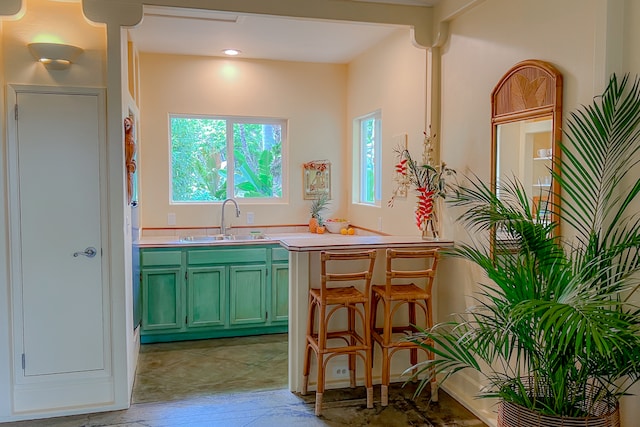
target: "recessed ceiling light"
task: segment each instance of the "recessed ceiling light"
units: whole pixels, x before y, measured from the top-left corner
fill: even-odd
[[[241,51],[234,49],[227,49],[223,50],[223,52],[225,55],[232,56],[236,56],[240,54],[241,52]]]

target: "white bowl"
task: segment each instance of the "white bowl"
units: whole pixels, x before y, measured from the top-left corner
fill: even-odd
[[[346,221],[324,221],[326,222],[324,224],[328,232],[333,233],[340,234],[341,229],[346,228],[348,228],[349,223]]]

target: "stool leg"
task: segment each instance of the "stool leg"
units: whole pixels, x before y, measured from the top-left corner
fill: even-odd
[[[373,332],[376,327],[376,317],[378,298],[374,292],[371,297],[371,306],[369,312],[370,323],[369,321],[370,328],[368,336],[370,341],[371,349],[372,349],[371,358],[370,369],[373,370],[375,348],[374,348],[376,340],[373,337]]]
[[[365,354],[364,368],[365,372],[365,385],[367,393],[367,408],[373,408],[373,395],[372,372],[372,355],[373,349],[371,336],[370,321],[371,315],[369,301],[363,304],[365,319],[363,327],[363,333],[366,347]]]
[[[366,388],[367,396],[367,407],[368,409],[372,409],[374,407],[373,402],[373,386],[371,386]]]
[[[322,403],[324,388],[324,378],[325,374],[324,369],[324,353],[319,353],[317,358],[318,362],[317,373],[318,373],[317,378],[316,401],[315,402],[315,415],[320,417],[322,409]]]
[[[348,329],[350,337],[350,346],[356,346],[355,331],[355,313],[356,307],[347,305],[348,319]],[[352,352],[348,354],[348,362],[350,381],[350,387],[355,389],[356,385],[356,378],[355,374],[356,360],[356,354]]]
[[[318,333],[318,348],[319,348],[317,356],[317,387],[316,392],[315,415],[320,417],[322,408],[322,401],[324,389],[325,375],[324,354],[327,347],[326,338],[327,331],[326,314],[326,305],[320,302],[319,312]]]
[[[324,393],[324,362],[322,355],[321,353],[318,357],[318,384],[316,390],[316,416],[322,415],[322,396]]]
[[[373,293],[371,297],[369,314],[370,324],[369,322],[370,330],[371,331],[373,331],[376,327],[376,315],[378,302],[378,298],[377,294]]]
[[[434,402],[438,402],[438,391],[439,389],[435,375],[432,379],[430,384],[431,388],[431,400]]]
[[[426,325],[429,329],[433,327],[432,306],[432,302],[431,297],[425,301],[426,313]],[[433,402],[438,402],[438,392],[439,388],[438,387],[437,378],[432,374],[431,387],[431,397]],[[436,358],[433,352],[429,352],[428,357],[432,360]]]
[[[305,347],[304,363],[303,372],[302,395],[306,395],[308,391],[308,379],[310,367],[310,357],[311,349],[309,344],[307,343]]]
[[[416,309],[414,301],[408,301],[408,307],[409,321],[410,331],[413,333],[416,329],[415,325],[417,325]],[[410,348],[410,360],[411,366],[415,366],[418,361],[417,353],[418,353],[416,348]],[[415,375],[417,373],[417,369],[412,369],[412,375]],[[417,380],[416,376],[411,379],[415,383]]]
[[[306,395],[308,391],[308,378],[310,370],[310,366],[311,348],[309,341],[313,333],[313,321],[315,314],[315,305],[312,297],[310,294],[309,299],[307,322],[307,334],[304,358],[303,373],[302,394]]]
[[[381,406],[384,407],[388,406],[388,385],[381,385]]]
[[[381,406],[388,406],[388,388],[390,381],[390,361],[389,348],[388,346],[391,341],[391,336],[392,320],[390,314],[390,309],[391,301],[384,299],[382,300],[384,314],[383,337],[383,344],[381,345],[382,351],[382,375],[381,398]]]
[[[381,391],[381,406],[388,406],[388,388],[390,380],[390,367],[389,352],[389,348],[385,346],[381,346],[382,352],[382,368]]]

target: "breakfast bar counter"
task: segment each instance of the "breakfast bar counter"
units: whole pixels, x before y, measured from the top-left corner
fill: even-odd
[[[310,287],[320,287],[320,251],[342,251],[374,249],[378,250],[377,259],[373,276],[373,283],[384,283],[385,277],[385,249],[390,248],[441,248],[453,246],[453,241],[447,240],[424,240],[417,236],[401,236],[361,235],[349,236],[333,234],[323,235],[316,235],[309,233],[296,233],[289,235],[279,236],[280,245],[289,251],[289,385],[291,391],[301,392],[303,372],[304,352],[306,341],[306,328],[308,304],[308,292]],[[334,386],[343,386],[347,384],[343,379],[331,378],[331,373],[327,371],[327,384],[330,388]],[[374,368],[374,382],[377,375]]]
[[[303,252],[329,250],[353,250],[408,247],[419,248],[452,246],[454,242],[446,240],[424,240],[416,236],[365,235],[352,235],[329,234],[320,235],[309,233],[292,233],[289,235],[284,234],[279,236],[275,236],[283,247],[291,252]]]

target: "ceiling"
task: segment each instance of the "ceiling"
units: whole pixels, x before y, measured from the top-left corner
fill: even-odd
[[[236,14],[225,12],[151,6],[145,6],[143,20],[138,26],[130,30],[131,37],[140,52],[147,52],[210,56],[223,56],[222,50],[230,48],[241,50],[241,58],[264,59],[307,62],[348,63],[355,57],[400,28],[402,26],[278,17],[262,15]],[[431,6],[440,0],[353,0]]]

